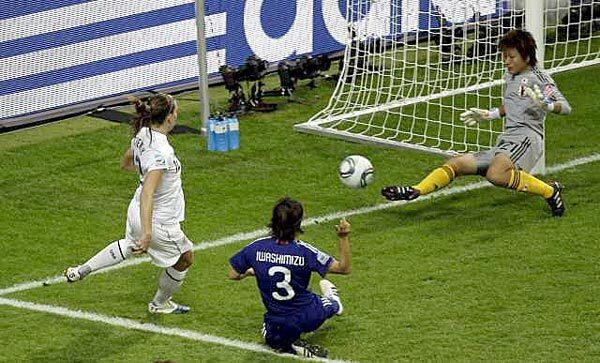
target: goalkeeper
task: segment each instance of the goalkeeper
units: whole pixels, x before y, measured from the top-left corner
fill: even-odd
[[[464,175],[481,175],[493,184],[497,186],[541,196],[546,200],[554,216],[562,216],[566,208],[561,196],[562,186],[559,182],[547,183],[536,178],[529,173],[543,155],[544,119],[548,112],[565,115],[571,113],[571,107],[556,85],[552,78],[536,67],[536,42],[528,31],[514,29],[507,33],[498,43],[507,72],[504,77],[505,83],[502,106],[489,110],[472,108],[460,115],[460,119],[468,126],[474,126],[481,122],[505,117],[505,130],[498,138],[495,146],[490,150],[456,156],[450,159],[443,165],[432,172],[418,184],[413,186],[389,186],[382,189],[381,194],[389,200],[411,200],[448,185],[455,178]]]

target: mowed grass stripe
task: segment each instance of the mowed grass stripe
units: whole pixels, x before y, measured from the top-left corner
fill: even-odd
[[[452,195],[491,186],[489,182],[478,182],[459,187],[447,188],[411,201],[401,201],[377,204],[373,206],[337,212],[321,216],[306,219],[303,224],[303,227],[308,227],[313,225],[356,215],[364,214],[396,207],[404,204],[425,201],[433,198]],[[265,228],[261,228],[253,231],[240,233],[214,240],[199,243],[194,246],[193,250],[203,250],[254,239],[267,235],[269,231]],[[67,280],[62,276],[57,276],[40,280],[21,283],[0,290],[0,296],[64,282]],[[559,172],[571,168],[590,163],[595,162],[600,160],[600,154],[593,154],[588,156],[572,160],[568,162],[548,167],[546,171],[547,174]],[[145,257],[128,260],[122,263],[93,273],[93,274],[104,273],[143,263],[150,262],[150,258]]]

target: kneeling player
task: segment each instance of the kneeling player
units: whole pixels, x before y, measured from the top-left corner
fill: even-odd
[[[326,273],[350,274],[350,247],[349,242],[350,224],[343,218],[336,227],[339,238],[339,261],[309,244],[296,239],[297,234],[302,232],[301,225],[303,210],[302,204],[289,198],[284,198],[275,205],[270,226],[272,236],[254,241],[241,250],[230,259],[231,268],[229,272],[229,279],[240,280],[248,276],[255,276],[262,299],[267,311],[264,316],[263,334],[267,344],[272,348],[282,352],[311,357],[316,356],[324,357],[328,354],[324,348],[309,344],[299,339],[301,334],[316,330],[328,319],[336,315],[341,315],[343,308],[336,287],[329,281],[324,279],[320,281],[320,288],[323,296],[316,295],[307,289],[313,271],[324,277]]]
[[[536,67],[536,44],[531,34],[522,30],[513,30],[501,39],[499,46],[507,71],[504,77],[506,83],[503,98],[503,104],[498,108],[487,110],[472,108],[461,115],[461,119],[470,127],[484,120],[491,120],[505,117],[505,130],[498,138],[495,146],[490,150],[454,157],[432,172],[416,186],[389,186],[382,189],[382,195],[389,200],[411,200],[448,185],[455,177],[478,174],[484,177],[494,185],[541,196],[546,200],[554,216],[562,216],[566,208],[561,195],[562,186],[556,182],[548,184],[536,178],[529,173],[543,155],[544,119],[547,113],[567,114],[571,112],[570,105],[558,89],[552,78]]]

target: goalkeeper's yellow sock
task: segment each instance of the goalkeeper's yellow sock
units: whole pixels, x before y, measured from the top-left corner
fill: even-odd
[[[420,195],[424,195],[432,192],[447,185],[455,178],[456,174],[455,170],[451,166],[447,165],[444,165],[434,170],[418,184],[412,187],[417,190],[418,190]]]
[[[531,175],[521,170],[516,170],[514,169],[510,171],[510,177],[507,188],[515,190],[525,192],[536,195],[539,195],[546,199],[551,197],[554,192],[554,188],[551,186]]]

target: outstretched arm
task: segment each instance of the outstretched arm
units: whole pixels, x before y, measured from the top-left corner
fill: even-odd
[[[249,268],[245,273],[241,274],[232,267],[231,266],[228,274],[228,278],[232,280],[241,280],[249,276],[255,276],[253,268]]]
[[[338,241],[340,260],[335,260],[329,265],[328,272],[336,274],[350,274],[351,270],[351,252],[349,238],[350,231],[351,225],[346,219],[342,219],[336,227],[336,232],[339,238],[339,243]]]
[[[503,105],[498,108],[487,110],[476,108],[472,108],[460,114],[460,119],[466,126],[470,127],[474,127],[480,122],[484,121],[488,121],[501,118],[506,114]]]

